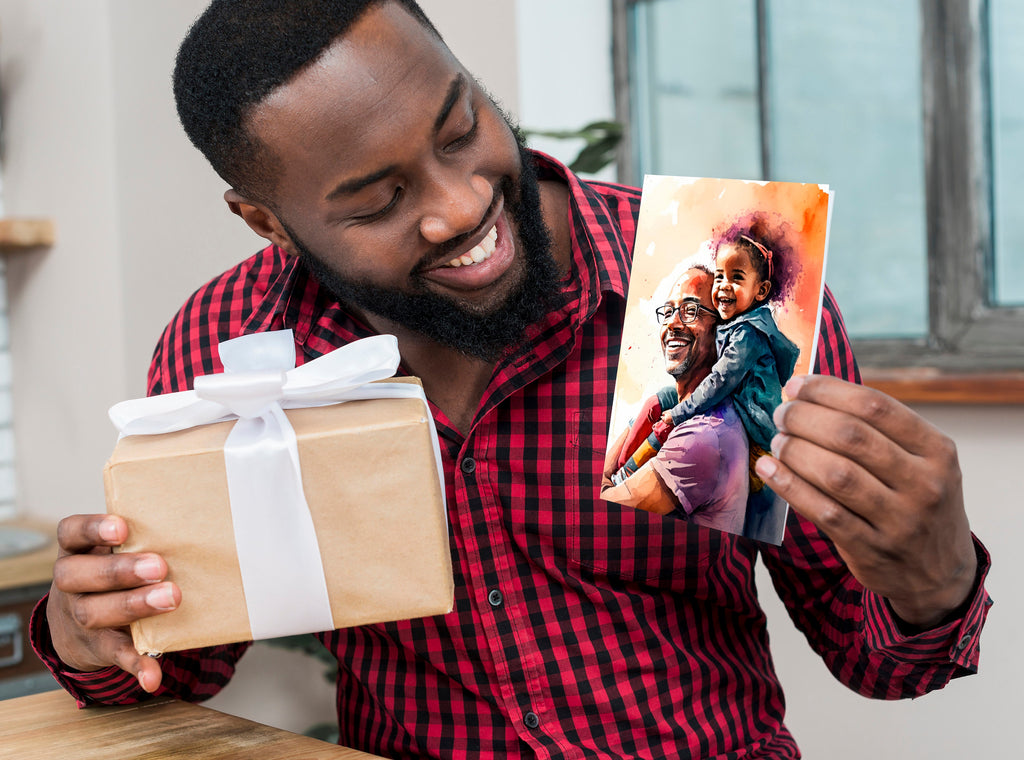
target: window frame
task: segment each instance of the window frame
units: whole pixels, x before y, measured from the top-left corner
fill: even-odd
[[[913,339],[856,339],[852,343],[866,382],[904,400],[985,403],[1024,403],[1024,307],[993,305],[989,296],[993,262],[992,165],[988,46],[988,0],[920,0],[922,26],[923,120],[924,124],[928,318],[928,335]],[[617,159],[620,180],[636,184],[639,179],[633,158],[632,105],[628,43],[630,7],[650,0],[612,0],[613,54],[616,118],[625,128]],[[763,84],[767,75],[765,35],[766,0],[754,0],[759,23],[758,80]],[[767,104],[762,93],[762,146],[766,139]],[[770,176],[768,153],[762,149],[765,176]]]

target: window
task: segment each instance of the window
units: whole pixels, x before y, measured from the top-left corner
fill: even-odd
[[[1010,0],[862,0],[856,3],[811,3],[797,0],[614,0],[618,118],[629,126],[619,171],[623,180],[637,182],[645,173],[735,177],[828,183],[836,192],[827,278],[842,307],[862,365],[877,368],[916,367],[911,377],[936,374],[1010,373],[1020,401],[1024,396],[1024,363],[1024,185],[1014,167],[1024,165],[1024,103],[1013,95],[1024,83],[1024,5]],[[992,391],[992,383],[974,386],[977,394]]]

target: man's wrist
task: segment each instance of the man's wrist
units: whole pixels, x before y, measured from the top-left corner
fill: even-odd
[[[982,565],[973,547],[969,558],[950,582],[937,593],[905,600],[886,599],[900,629],[905,635],[912,635],[938,627],[962,616],[976,595],[982,579]]]

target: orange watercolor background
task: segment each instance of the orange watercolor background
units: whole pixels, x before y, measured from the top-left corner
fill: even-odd
[[[610,436],[614,437],[626,427],[644,399],[673,381],[665,371],[654,309],[665,302],[672,284],[692,263],[701,262],[713,267],[707,242],[714,232],[755,211],[768,214],[785,225],[786,238],[798,258],[800,271],[786,300],[773,306],[775,319],[782,332],[800,348],[795,374],[809,373],[816,348],[816,334],[821,305],[831,197],[825,186],[808,184],[658,176],[647,176],[644,183],[611,422]]]

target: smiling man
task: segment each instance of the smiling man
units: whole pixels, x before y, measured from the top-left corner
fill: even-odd
[[[612,474],[619,471],[639,443],[647,439],[662,413],[690,395],[710,373],[716,360],[716,329],[719,314],[712,308],[712,272],[697,265],[686,271],[672,287],[668,302],[659,309],[661,345],[667,374],[675,380],[674,387],[666,388],[645,402],[632,425],[610,446],[606,457],[602,498],[662,515],[676,515],[697,525],[736,534],[743,534],[749,491],[749,446],[742,422],[728,399],[674,427],[655,456],[621,483],[612,485]]]
[[[391,757],[575,757],[746,756],[797,757],[754,586],[754,562],[761,555],[795,620],[839,679],[869,697],[918,696],[977,668],[977,638],[989,604],[983,583],[988,558],[969,532],[953,443],[896,401],[835,377],[811,377],[787,390],[792,401],[780,408],[774,456],[759,459],[759,474],[793,507],[783,547],[771,547],[602,500],[599,493],[640,191],[581,180],[551,158],[522,150],[506,120],[411,0],[216,0],[191,31],[179,54],[174,90],[188,135],[230,186],[224,199],[270,245],[199,289],[167,326],[154,355],[148,388],[153,394],[190,388],[194,377],[220,370],[215,345],[242,334],[290,327],[299,363],[360,338],[388,331],[398,336],[403,371],[421,377],[434,414],[444,466],[456,588],[451,615],[317,633],[338,660],[337,701],[342,743]],[[137,655],[125,628],[134,620],[177,608],[182,598],[162,556],[110,552],[127,538],[128,525],[114,516],[78,515],[61,521],[54,585],[32,620],[33,646],[79,702],[134,702],[154,692],[198,701],[224,686],[248,643],[170,654],[158,660]],[[834,302],[826,296],[817,369],[855,381],[856,370]],[[695,352],[682,330],[665,343],[669,355]]]

